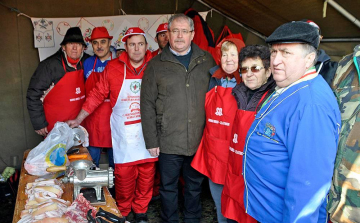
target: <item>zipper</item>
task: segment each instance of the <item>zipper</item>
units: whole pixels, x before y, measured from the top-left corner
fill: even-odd
[[[142,68],[139,72],[139,73],[136,72],[136,68],[135,67],[133,71],[126,63],[122,61],[128,70],[129,70],[136,76],[138,76],[143,70],[144,69],[145,69],[147,65],[147,61]]]
[[[168,60],[165,61],[171,62],[177,64],[179,64],[184,67],[186,74],[186,83],[187,85],[189,80],[188,75],[188,71],[185,66],[181,63],[176,61]],[[199,58],[200,57],[202,56],[199,56],[195,58],[189,62],[189,65],[195,60]],[[189,147],[189,142],[188,140],[188,143],[187,148],[190,148]],[[189,120],[189,118],[187,115],[187,120]],[[188,125],[187,123],[187,129],[188,127],[189,123]],[[189,149],[188,149],[188,153],[189,151]],[[188,128],[187,130],[189,130]]]
[[[247,155],[248,143],[251,137],[262,120],[271,112],[285,100],[296,93],[300,90],[304,88],[309,86],[310,85],[306,85],[302,87],[293,92],[289,95],[276,104],[273,108],[269,110],[270,107],[273,103],[281,94],[280,94],[275,98],[272,101],[262,114],[261,113],[259,118],[255,118],[255,120],[259,120],[252,132],[250,134],[246,141],[244,154],[243,173],[244,182],[245,186],[246,196],[246,203],[245,212],[248,213],[248,188],[246,178],[246,161]]]

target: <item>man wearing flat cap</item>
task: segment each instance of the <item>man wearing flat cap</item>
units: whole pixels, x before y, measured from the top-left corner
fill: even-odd
[[[305,223],[316,222],[327,222],[326,203],[333,172],[341,122],[339,109],[335,97],[327,83],[315,70],[316,52],[319,42],[319,35],[317,29],[303,22],[292,22],[281,25],[265,40],[270,45],[271,57],[271,70],[277,85],[275,91],[264,104],[256,116],[247,136],[243,154],[244,158],[243,174],[245,182],[244,200],[246,212],[260,222],[301,222]]]
[[[73,27],[68,29],[66,35],[61,43],[61,47],[57,52],[40,63],[33,75],[30,81],[27,93],[27,106],[31,121],[36,133],[45,137],[51,131],[57,121],[64,121],[75,118],[80,110],[85,98],[84,78],[83,69],[83,62],[90,56],[84,53],[86,45],[79,27]]]
[[[146,148],[142,130],[140,112],[140,90],[142,86],[142,79],[144,71],[151,58],[151,53],[147,48],[148,45],[144,31],[138,27],[131,27],[126,32],[122,39],[126,52],[122,53],[119,58],[109,61],[100,77],[99,81],[86,98],[81,110],[76,119],[67,121],[70,127],[77,127],[88,115],[93,113],[104,100],[109,97],[112,110],[110,121],[111,132],[115,169],[114,173],[115,177],[116,203],[121,213],[125,218],[132,210],[135,214],[136,223],[147,223],[148,221],[146,213],[151,199],[155,172],[155,162],[159,159],[156,157],[152,157]]]

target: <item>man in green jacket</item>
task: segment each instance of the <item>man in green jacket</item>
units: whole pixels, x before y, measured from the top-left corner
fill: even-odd
[[[340,137],[335,164],[333,179],[329,196],[328,210],[333,223],[347,222],[360,222],[360,134],[360,88],[359,84],[360,80],[360,45],[356,45],[353,53],[344,57],[339,63],[332,85],[332,87],[337,97],[341,113],[342,122],[341,127]]]
[[[208,52],[202,50],[192,42],[195,33],[193,21],[188,17],[182,14],[178,14],[171,17],[168,24],[169,43],[158,57],[153,58],[149,63],[144,73],[141,94],[141,113],[143,133],[147,149],[152,156],[159,156],[159,165],[161,180],[160,196],[162,203],[161,216],[164,222],[178,222],[178,190],[177,185],[181,170],[185,183],[185,201],[184,218],[185,222],[200,222],[201,214],[200,195],[203,176],[190,166],[191,162],[200,142],[205,124],[205,96],[210,78],[209,69],[215,65],[213,58]]]

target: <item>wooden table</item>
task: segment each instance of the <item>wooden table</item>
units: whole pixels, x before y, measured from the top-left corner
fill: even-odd
[[[27,201],[27,196],[25,193],[25,188],[27,183],[36,181],[34,180],[40,177],[34,176],[28,174],[24,167],[24,163],[28,154],[31,150],[26,150],[24,154],[21,170],[18,189],[16,203],[13,218],[13,223],[17,223],[20,219],[21,211],[25,209],[26,199]],[[109,192],[107,187],[103,187],[104,194],[106,202],[106,205],[95,206],[98,210],[101,206],[101,208],[118,216],[122,218],[122,216],[116,205],[116,203]],[[62,196],[62,199],[73,202],[73,184],[67,183],[63,187],[64,192]],[[80,153],[88,153],[87,149],[83,147],[80,148]]]

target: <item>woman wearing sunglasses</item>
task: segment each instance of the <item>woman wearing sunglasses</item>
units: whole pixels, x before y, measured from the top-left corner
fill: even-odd
[[[241,78],[239,72],[239,53],[241,48],[245,46],[242,40],[230,38],[222,41],[217,47],[218,62],[221,65],[210,69],[211,77],[209,85],[209,90],[206,96],[205,104],[206,118],[206,125],[204,130],[202,139],[196,154],[192,162],[192,166],[198,171],[208,177],[210,189],[211,193],[217,209],[217,218],[219,223],[225,223],[228,221],[221,215],[221,195],[227,169],[227,163],[229,151],[229,145],[231,137],[231,131],[237,108],[236,101],[231,93],[233,88],[237,84],[241,83]]]
[[[228,164],[228,170],[226,175],[224,187],[221,200],[223,214],[227,219],[228,223],[244,222],[247,223],[256,223],[257,221],[245,213],[243,196],[245,187],[242,173],[243,155],[243,149],[245,142],[246,135],[255,117],[255,115],[261,108],[263,103],[265,103],[275,89],[276,84],[272,77],[270,67],[270,52],[268,47],[257,45],[251,45],[245,47],[241,50],[239,58],[240,66],[240,71],[243,82],[235,86],[233,90],[233,94],[237,102],[237,110],[232,131],[229,149]]]

